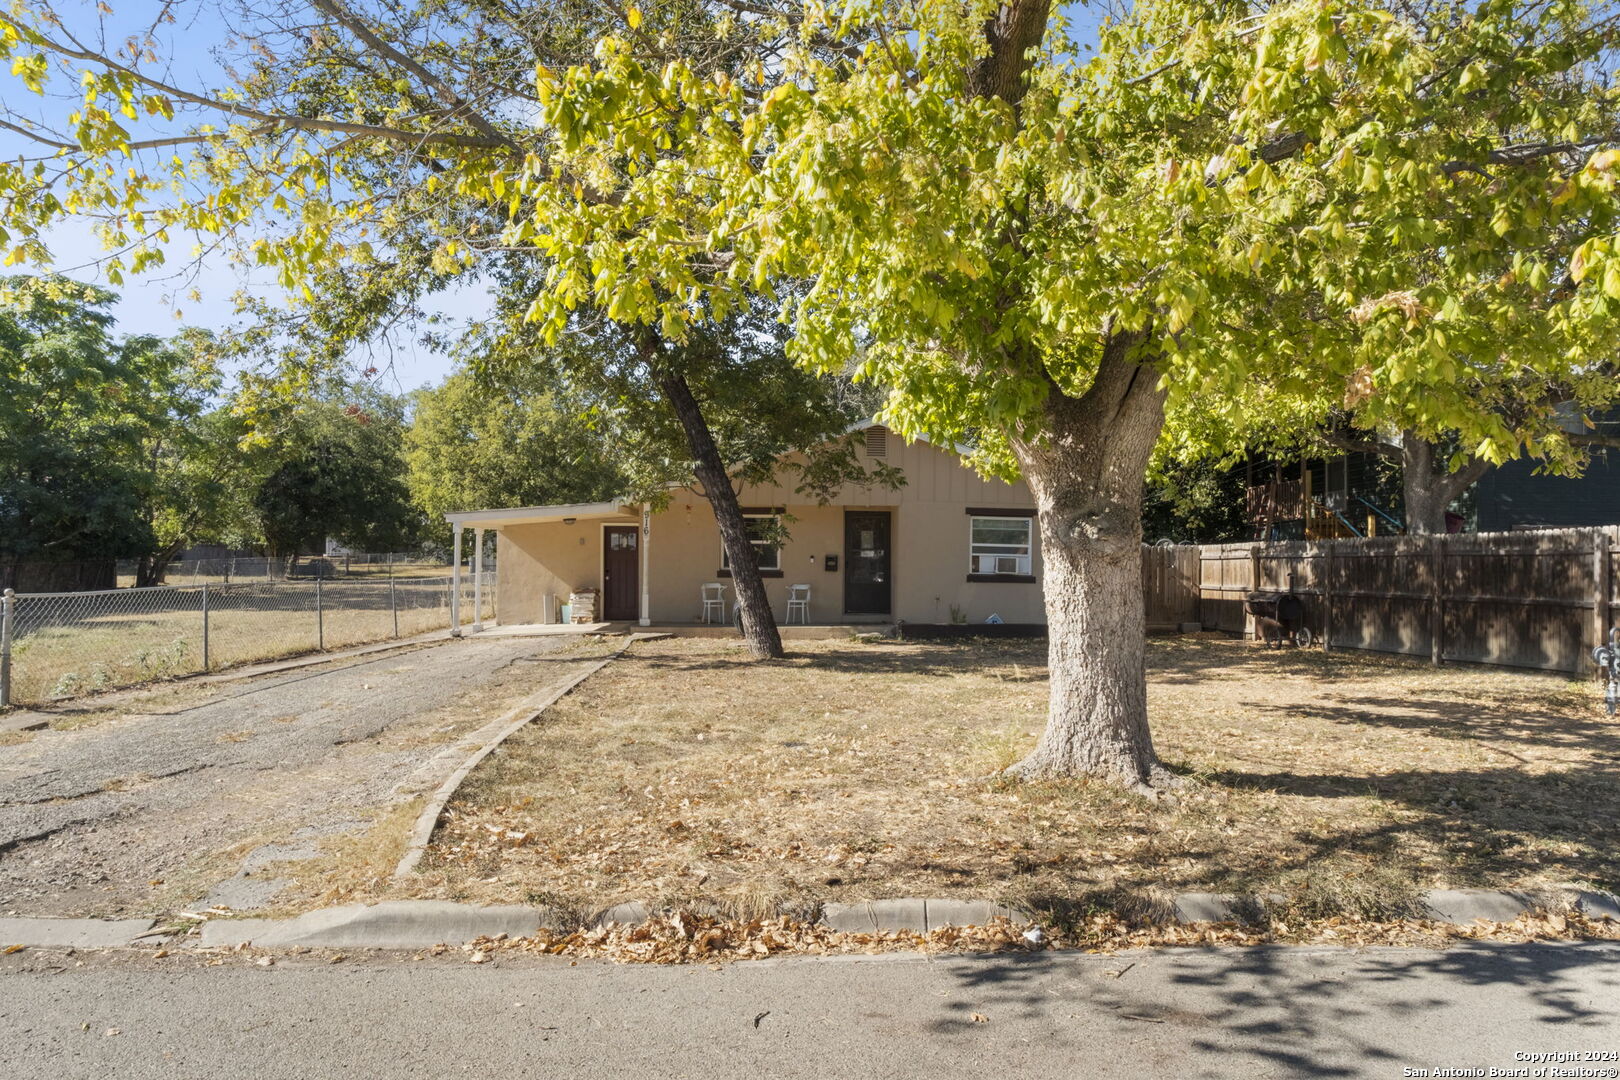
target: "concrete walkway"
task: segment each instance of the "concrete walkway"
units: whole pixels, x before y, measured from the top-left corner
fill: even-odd
[[[1316,949],[1172,950],[1100,956],[1065,953],[1006,958],[791,960],[670,968],[503,956],[475,966],[456,950],[437,958],[284,956],[268,967],[240,953],[211,968],[200,958],[24,951],[0,958],[0,1037],[12,1080],[179,1080],[243,1075],[265,1080],[340,1076],[406,1078],[473,1076],[620,1078],[965,1078],[1402,1077],[1404,1069],[1518,1067],[1523,1054],[1620,1050],[1620,949],[1607,945],[1470,946],[1445,951]]]

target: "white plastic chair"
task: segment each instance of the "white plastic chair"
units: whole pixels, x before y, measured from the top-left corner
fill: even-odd
[[[702,622],[707,623],[724,623],[726,619],[725,584],[717,582],[700,585],[700,592],[702,603]]]
[[[786,623],[792,623],[797,610],[802,624],[807,624],[810,600],[811,588],[810,584],[794,584],[789,587],[789,598],[787,612]]]

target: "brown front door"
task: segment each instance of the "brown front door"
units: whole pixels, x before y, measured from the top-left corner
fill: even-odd
[[[889,512],[846,511],[844,609],[847,614],[890,614],[892,610],[892,597]]]
[[[635,526],[606,526],[604,530],[604,555],[603,620],[608,621],[625,621],[639,619],[639,528]]]

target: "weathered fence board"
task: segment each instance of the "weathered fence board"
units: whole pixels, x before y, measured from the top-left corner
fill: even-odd
[[[1198,588],[1199,550],[1196,546],[1144,546],[1142,552],[1143,590],[1147,629],[1152,630],[1178,630],[1183,624],[1199,622],[1201,617]]]
[[[1306,598],[1306,622],[1326,647],[1372,650],[1428,657],[1436,662],[1457,661],[1580,673],[1590,671],[1590,649],[1605,637],[1620,598],[1615,562],[1620,556],[1620,526],[1594,529],[1203,546],[1197,578],[1201,622],[1205,628],[1253,634],[1242,612],[1243,594],[1257,589],[1295,592]]]

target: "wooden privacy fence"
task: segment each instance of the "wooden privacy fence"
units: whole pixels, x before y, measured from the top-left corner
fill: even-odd
[[[1151,631],[1176,631],[1186,624],[1200,622],[1200,549],[1195,546],[1144,546],[1142,551],[1143,590],[1147,629]]]
[[[1244,594],[1256,590],[1292,591],[1305,598],[1306,622],[1327,648],[1359,649],[1428,657],[1434,662],[1457,661],[1586,674],[1592,670],[1591,649],[1607,637],[1613,613],[1620,609],[1615,560],[1620,556],[1620,526],[1552,531],[1202,546],[1198,551],[1197,591],[1200,620],[1205,628],[1252,634],[1243,610]],[[1145,560],[1144,582],[1154,577]]]

